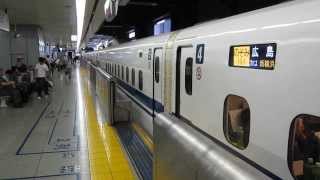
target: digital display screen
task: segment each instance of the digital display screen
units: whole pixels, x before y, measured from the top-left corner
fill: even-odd
[[[261,44],[245,45],[231,46],[230,50],[229,59],[229,66],[235,67],[239,67],[256,69],[273,70],[275,67],[276,52],[276,48],[277,48],[275,43],[272,43],[268,44]]]

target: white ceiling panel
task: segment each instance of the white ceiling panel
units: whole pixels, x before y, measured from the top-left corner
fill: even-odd
[[[77,21],[76,18],[76,0],[0,0],[0,8],[3,9],[8,8],[9,18],[11,24],[22,24],[26,25],[27,24],[38,25],[42,30],[44,34],[45,40],[52,43],[63,42],[63,44],[70,43],[71,39],[70,38],[72,34],[76,34]]]

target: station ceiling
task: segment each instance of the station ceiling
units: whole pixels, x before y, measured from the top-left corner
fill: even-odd
[[[286,1],[287,0],[209,0],[196,0],[192,1],[178,0],[130,0],[126,6],[120,6],[119,8],[117,17],[111,22],[104,22],[96,33],[97,34],[102,34],[114,36],[120,39],[126,40],[128,31],[135,27],[136,31],[138,38],[152,35],[153,31],[153,25],[156,19],[168,16],[172,18],[172,29],[175,30],[187,27],[199,23],[210,20],[226,17],[244,12],[266,7]]]
[[[54,43],[64,44],[71,43],[71,34],[77,34],[77,30],[76,7],[75,0],[0,0],[0,8],[3,9],[7,8],[11,25],[36,25],[40,27],[43,33],[46,41],[56,44]]]

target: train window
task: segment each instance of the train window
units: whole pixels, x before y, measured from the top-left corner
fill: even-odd
[[[126,82],[129,83],[129,69],[130,68],[126,67]]]
[[[192,73],[193,69],[193,58],[189,57],[188,57],[186,61],[185,70],[185,88],[186,92],[188,95],[192,95],[192,77],[193,71]]]
[[[120,65],[118,63],[118,67],[117,76],[120,77]]]
[[[155,59],[155,71],[154,69],[155,73],[155,82],[158,83],[159,83],[160,77],[160,58],[157,56]]]
[[[235,95],[228,95],[225,100],[224,107],[223,126],[224,134],[226,138],[231,144],[240,149],[245,149],[248,145],[249,141],[250,129],[250,108],[245,98]]]
[[[318,179],[320,175],[320,117],[309,115],[303,114],[296,117],[291,124],[290,131],[288,147],[288,165],[292,175],[295,179],[304,180],[314,179]]]
[[[122,64],[121,69],[121,79],[124,80],[124,66]]]
[[[132,86],[135,86],[135,70],[136,69],[132,68],[131,75]]]
[[[139,80],[139,89],[142,90],[143,90],[143,73],[140,69],[139,72],[139,78],[138,76]]]
[[[108,70],[108,63],[106,63],[105,68],[106,73]]]

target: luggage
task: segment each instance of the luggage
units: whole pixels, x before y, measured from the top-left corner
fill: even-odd
[[[11,100],[11,101],[13,105],[13,106],[18,108],[23,107],[23,101],[22,96],[19,90],[15,89],[13,89],[11,93],[12,93]]]

